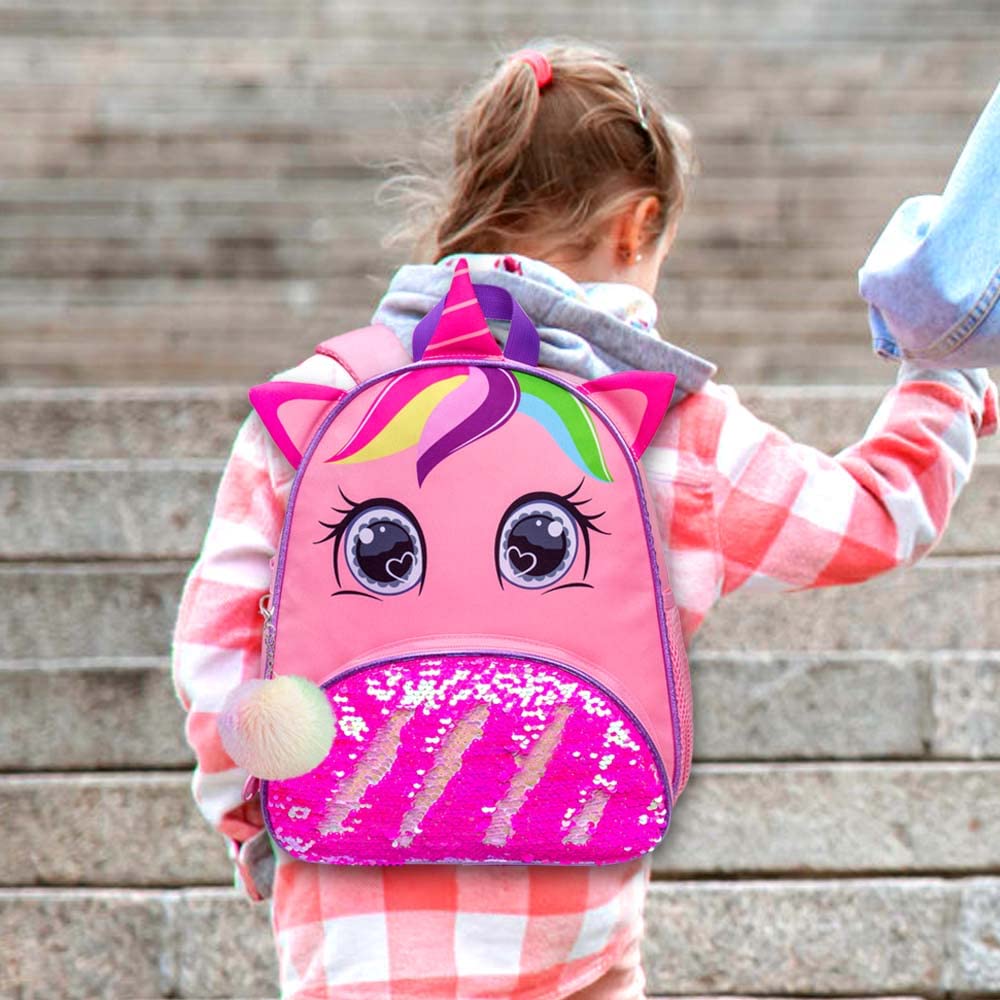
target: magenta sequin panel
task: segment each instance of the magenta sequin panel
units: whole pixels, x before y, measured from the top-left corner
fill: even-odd
[[[653,749],[626,710],[596,683],[560,666],[520,658],[452,655],[403,659],[353,671],[325,687],[337,720],[337,734],[329,756],[319,767],[297,778],[266,782],[265,813],[271,834],[284,850],[303,861],[358,864],[395,864],[424,862],[611,863],[624,861],[653,849],[669,825],[669,799]]]

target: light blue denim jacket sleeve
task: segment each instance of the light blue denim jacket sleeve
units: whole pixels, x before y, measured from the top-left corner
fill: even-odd
[[[925,369],[959,368],[1000,364],[1000,128],[1000,91],[998,87],[981,115],[941,195],[922,195],[903,201],[879,237],[859,273],[859,291],[868,304],[874,352],[886,358],[915,362]]]

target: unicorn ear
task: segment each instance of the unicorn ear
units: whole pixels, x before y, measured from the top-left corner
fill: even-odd
[[[496,357],[503,356],[489,328],[471,281],[467,261],[462,257],[456,263],[455,272],[444,302],[443,310],[420,360],[444,357],[468,357],[473,356]]]
[[[639,459],[648,446],[667,411],[676,379],[673,373],[641,371],[627,371],[612,374],[579,385],[577,389],[592,398],[612,419],[624,435],[635,458]]]
[[[334,404],[346,395],[344,391],[331,386],[289,381],[271,381],[249,389],[250,402],[276,444],[293,467],[297,468],[302,461],[303,453],[322,418]]]

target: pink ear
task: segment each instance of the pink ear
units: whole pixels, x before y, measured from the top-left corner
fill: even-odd
[[[334,404],[346,395],[345,391],[329,386],[289,381],[272,381],[251,388],[249,392],[250,403],[258,414],[272,438],[292,466],[297,468],[302,461],[303,453],[322,418]]]
[[[611,374],[579,385],[578,389],[592,398],[612,419],[623,433],[636,459],[640,458],[652,439],[667,411],[676,379],[673,373],[638,371],[628,371]]]

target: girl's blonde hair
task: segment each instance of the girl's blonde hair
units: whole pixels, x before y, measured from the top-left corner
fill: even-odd
[[[502,252],[529,245],[538,256],[557,247],[563,255],[585,258],[616,215],[650,194],[658,199],[661,211],[650,221],[646,241],[657,240],[682,212],[689,178],[695,166],[690,130],[661,104],[648,85],[608,51],[571,42],[535,43],[528,46],[542,52],[552,65],[552,82],[540,91],[530,64],[504,56],[489,76],[445,118],[443,132],[454,137],[450,169],[416,168],[390,179],[382,189],[395,188],[406,210],[403,224],[388,238],[390,243],[408,242],[414,260],[433,260],[454,252]]]

